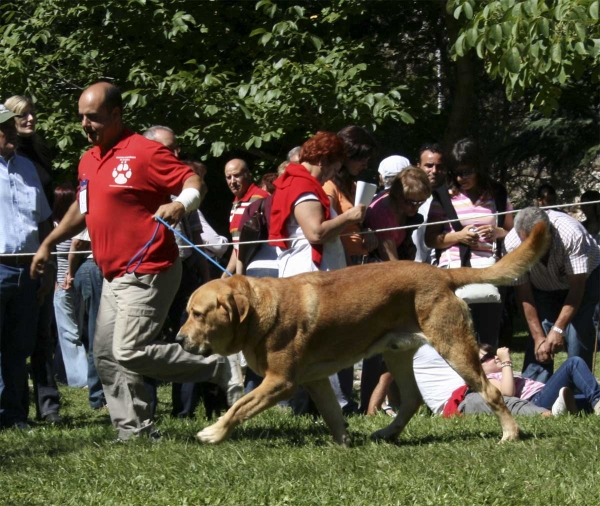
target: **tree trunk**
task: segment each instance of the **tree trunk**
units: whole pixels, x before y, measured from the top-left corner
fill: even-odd
[[[471,52],[462,57],[458,57],[455,62],[455,83],[454,96],[452,100],[450,115],[444,136],[444,143],[446,148],[450,148],[458,140],[466,136],[473,117],[474,93],[474,69],[473,56]],[[450,14],[446,12],[446,3],[444,0],[441,5],[448,32],[450,46],[455,42],[459,34],[460,26],[457,20]]]

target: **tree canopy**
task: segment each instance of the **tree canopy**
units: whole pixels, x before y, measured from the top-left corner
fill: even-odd
[[[401,153],[413,158],[420,142],[446,139],[446,143],[469,134],[478,138],[489,155],[491,170],[505,180],[518,165],[532,182],[591,164],[599,158],[597,89],[599,49],[598,0],[450,0],[389,2],[384,0],[240,1],[224,0],[193,2],[182,0],[5,0],[0,6],[0,90],[2,100],[13,94],[29,94],[37,104],[39,131],[57,154],[56,167],[72,172],[82,151],[88,147],[76,117],[77,99],[82,89],[101,78],[120,86],[126,102],[126,121],[138,132],[156,123],[173,127],[188,155],[212,162],[229,155],[248,158],[262,171],[272,171],[289,150],[319,129],[336,130],[348,124],[358,124],[373,130],[380,143],[380,156]],[[540,153],[542,137],[556,157]]]

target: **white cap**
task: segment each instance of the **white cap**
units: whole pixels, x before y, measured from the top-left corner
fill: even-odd
[[[393,155],[382,160],[379,166],[378,171],[382,178],[386,189],[390,187],[395,176],[410,165],[410,161],[405,157],[397,155]]]

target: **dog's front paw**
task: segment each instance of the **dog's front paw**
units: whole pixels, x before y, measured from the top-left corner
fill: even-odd
[[[201,431],[197,433],[196,437],[201,441],[205,443],[214,444],[218,444],[227,438],[228,434],[227,430],[221,425],[218,422],[214,424],[205,428]]]
[[[516,429],[518,430],[514,431],[504,432],[502,438],[499,443],[501,444],[506,442],[509,441],[515,441],[520,439],[520,436],[518,428]]]

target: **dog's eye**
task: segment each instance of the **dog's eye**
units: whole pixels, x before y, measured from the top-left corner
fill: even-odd
[[[192,312],[193,316],[195,319],[199,319],[202,316],[200,312],[198,311],[193,310]]]

